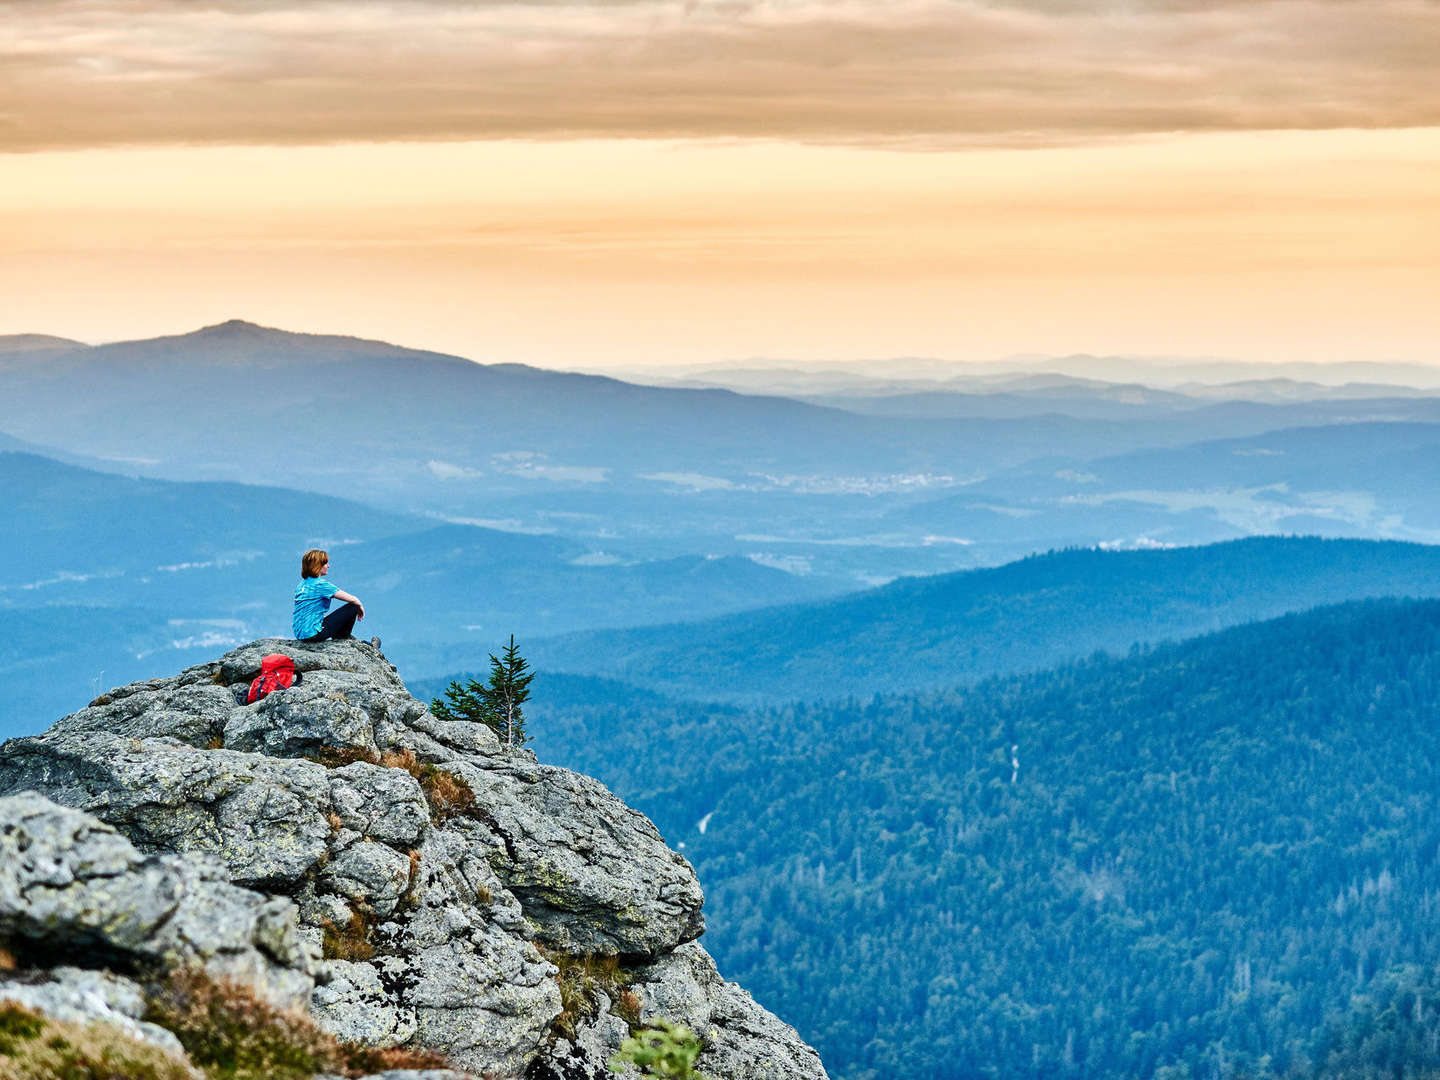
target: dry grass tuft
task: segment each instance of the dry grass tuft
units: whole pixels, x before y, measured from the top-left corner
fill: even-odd
[[[349,919],[342,927],[327,919],[323,929],[322,952],[325,959],[336,959],[350,961],[363,961],[371,959],[376,951],[370,940],[370,933],[373,927],[373,915],[367,908],[352,909]]]
[[[419,783],[430,807],[432,821],[437,824],[456,816],[472,816],[476,809],[476,797],[473,790],[463,777],[432,764],[420,762],[412,750],[386,751],[380,754],[360,748],[325,749],[311,758],[329,768],[340,768],[359,761],[390,768],[398,768],[409,772]]]
[[[353,1077],[396,1070],[419,1070],[453,1068],[452,1064],[442,1055],[433,1051],[408,1048],[380,1048],[349,1045],[342,1047],[346,1054],[347,1069]]]
[[[627,987],[620,990],[619,996],[614,1002],[612,1007],[614,1012],[626,1022],[632,1032],[638,1030],[641,1025],[641,1013],[643,1005],[642,997],[635,991]]]
[[[336,1073],[353,1077],[394,1069],[446,1068],[449,1063],[438,1053],[397,1048],[383,1049],[342,1043],[317,1029],[307,1015],[300,1011],[279,1009],[256,997],[251,989],[241,984],[211,979],[199,972],[178,972],[154,992],[145,1018],[174,1032],[193,1060],[212,1080],[305,1080],[317,1073]]]
[[[420,903],[421,879],[421,853],[417,850],[409,850],[409,872],[406,886],[399,899],[400,904],[408,908],[417,908]]]
[[[641,1002],[638,994],[628,988],[632,975],[621,967],[619,958],[612,955],[574,955],[537,946],[542,955],[559,969],[555,977],[561,994],[562,1010],[553,1027],[553,1032],[568,1039],[575,1038],[579,1021],[596,1017],[600,1009],[599,996],[602,991],[610,1001],[612,1010],[634,1028],[638,1026]]]
[[[333,1067],[338,1057],[336,1043],[315,1028],[308,1018],[297,1011],[281,1010],[258,998],[247,986],[211,979],[195,971],[178,971],[152,994],[144,1019],[173,1031],[195,1064],[212,1077],[227,1080],[300,1080]]]
[[[430,766],[422,766],[427,771],[419,778],[431,807],[433,817],[439,822],[455,816],[469,816],[476,806],[475,792],[461,776]]]
[[[0,1055],[12,1055],[22,1043],[38,1038],[47,1022],[42,1016],[14,1002],[0,1003]]]
[[[381,762],[381,755],[367,749],[352,747],[346,748],[325,748],[311,758],[328,768],[340,768],[361,761],[378,766]]]
[[[78,1025],[57,1021],[12,1003],[0,1002],[0,1080],[190,1080],[191,1072],[184,1061],[160,1049],[137,1042],[109,1024]]]
[[[419,782],[430,806],[432,820],[439,823],[456,816],[469,814],[474,810],[476,798],[473,790],[462,777],[434,765],[419,762],[413,751],[407,749],[400,751],[388,751],[381,756],[379,763],[386,767],[405,769]]]
[[[326,819],[333,835],[339,835],[343,830],[343,820],[337,812],[332,810],[326,813]]]

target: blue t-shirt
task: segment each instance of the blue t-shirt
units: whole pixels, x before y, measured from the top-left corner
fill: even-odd
[[[303,640],[321,632],[324,615],[330,605],[331,600],[338,588],[324,577],[302,579],[295,592],[292,624],[294,637]]]

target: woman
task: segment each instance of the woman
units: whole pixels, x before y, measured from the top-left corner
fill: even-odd
[[[292,627],[296,639],[309,642],[351,638],[355,620],[365,618],[365,609],[358,598],[338,588],[327,579],[329,564],[328,553],[319,549],[311,549],[302,556],[302,579],[295,592]],[[340,600],[343,605],[327,613],[332,598]],[[373,637],[370,643],[378,649],[381,641]]]

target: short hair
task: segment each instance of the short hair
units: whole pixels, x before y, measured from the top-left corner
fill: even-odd
[[[302,578],[311,578],[321,576],[321,567],[328,563],[328,553],[321,549],[310,549],[302,556]]]

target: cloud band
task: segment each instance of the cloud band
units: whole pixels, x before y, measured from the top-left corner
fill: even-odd
[[[353,140],[617,137],[779,137],[814,141],[954,146],[1051,144],[1168,131],[1413,127],[1440,123],[1440,3],[1430,0],[1183,0],[975,2],[964,0],[723,0],[712,2],[507,3],[503,2],[191,3],[175,0],[14,0],[0,6],[0,150],[17,151],[139,143],[312,143]]]

